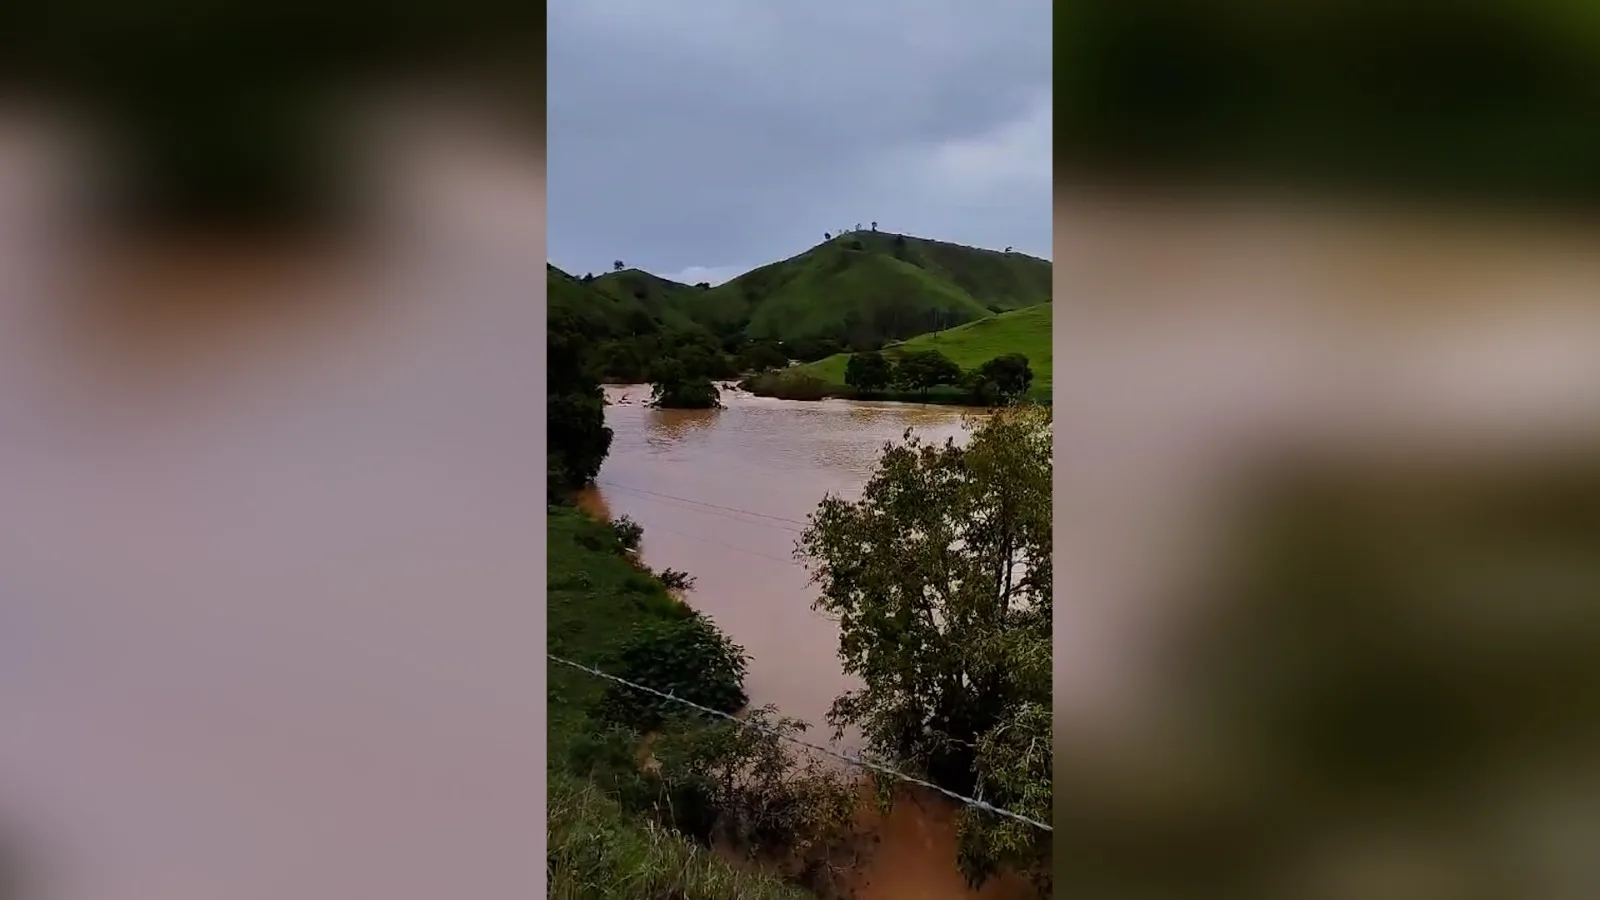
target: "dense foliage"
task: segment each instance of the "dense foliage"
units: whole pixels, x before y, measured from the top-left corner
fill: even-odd
[[[743,381],[744,386],[755,393],[795,400],[815,400],[834,396],[950,402],[986,407],[1000,407],[1028,399],[1035,379],[1027,356],[1014,352],[990,359],[967,371],[937,349],[900,352],[896,357],[875,350],[850,355],[844,365],[842,386],[829,385],[806,367],[756,375]]]
[[[1027,357],[1019,353],[1010,353],[989,360],[965,376],[965,385],[979,405],[992,406],[1014,401],[1027,396],[1032,384],[1033,374]]]
[[[682,618],[646,622],[638,625],[619,655],[614,674],[625,679],[725,713],[733,713],[748,703],[742,685],[747,663],[742,649],[720,632],[710,620],[696,612]],[[613,686],[604,705],[608,719],[652,731],[660,726],[663,718],[679,711],[665,699],[622,686]]]
[[[864,686],[836,699],[829,716],[835,727],[859,726],[872,752],[902,767],[917,769],[944,786],[1045,821],[1051,815],[1051,421],[1047,410],[1016,406],[973,424],[967,445],[925,443],[908,432],[903,443],[887,448],[858,502],[829,495],[812,516],[798,547],[820,593],[815,606],[839,619],[841,662]],[[971,881],[981,882],[1004,866],[1047,881],[1049,834],[1018,822],[968,808],[961,823],[961,865]]]
[[[869,351],[851,355],[845,371],[845,383],[860,392],[869,393],[880,391],[894,381],[894,364],[879,351]]]
[[[652,381],[651,404],[660,408],[705,409],[720,407],[720,391],[710,378],[698,373],[679,359],[669,358],[652,367]]]
[[[590,483],[597,474],[609,450],[613,435],[604,420],[604,396],[591,364],[592,339],[581,321],[564,316],[552,318],[548,323],[547,342],[548,358],[547,381],[547,492],[553,501]]]

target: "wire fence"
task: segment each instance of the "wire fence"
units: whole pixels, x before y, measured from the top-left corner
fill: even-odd
[[[587,673],[596,677],[725,719],[739,726],[767,734],[815,752],[819,752],[848,764],[931,790],[959,803],[1023,823],[1046,832],[1053,832],[1052,826],[1031,817],[995,806],[979,799],[965,796],[922,779],[899,772],[855,755],[843,754],[828,747],[797,738],[776,729],[707,707],[668,692],[664,692],[555,655],[546,653],[550,661]]]

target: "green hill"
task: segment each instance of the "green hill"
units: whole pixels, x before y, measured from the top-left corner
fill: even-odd
[[[676,330],[698,330],[699,326],[684,314],[678,295],[699,290],[637,270],[625,270],[594,278],[587,282],[547,263],[548,306],[549,314],[570,313],[589,323],[599,333],[615,336],[635,334],[641,330],[639,315]]]
[[[913,352],[938,350],[965,369],[974,368],[995,357],[1010,353],[1021,353],[1028,358],[1033,375],[1031,398],[1038,400],[1049,400],[1052,371],[1052,305],[1047,303],[992,316],[947,330],[918,336],[883,348],[884,355],[894,358]],[[837,354],[816,362],[787,369],[764,384],[760,378],[751,383],[758,393],[783,394],[782,383],[811,376],[822,381],[827,395],[846,396],[851,392],[843,381],[849,354]]]
[[[673,293],[671,299],[692,320],[722,333],[738,328],[751,338],[790,342],[830,337],[852,347],[871,346],[977,320],[994,313],[1047,303],[1051,295],[1051,262],[1019,253],[982,249],[904,235],[867,231],[836,236],[796,256],[755,269],[710,290],[689,289]]]
[[[598,276],[588,286],[594,290],[623,304],[640,308],[663,325],[680,330],[691,329],[697,325],[684,311],[691,305],[687,295],[698,293],[701,289],[660,277],[638,269],[625,269]]]
[[[646,379],[652,366],[676,357],[713,378],[726,378],[784,359],[819,360],[840,350],[876,349],[897,341],[987,319],[995,314],[1049,304],[1052,263],[1015,252],[982,249],[892,233],[869,231],[842,234],[792,257],[757,268],[719,286],[683,284],[633,268],[580,279],[547,263],[550,320],[585,333],[602,379],[619,382]]]

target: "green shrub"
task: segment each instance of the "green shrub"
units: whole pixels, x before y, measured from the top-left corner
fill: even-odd
[[[749,701],[742,686],[748,662],[743,649],[724,635],[703,614],[693,613],[682,619],[646,622],[638,625],[621,651],[614,672],[621,678],[729,714],[743,707]],[[658,728],[664,717],[674,712],[665,699],[622,685],[613,685],[606,693],[599,711],[602,720],[648,731]]]
[[[619,516],[611,522],[611,528],[621,548],[628,551],[638,550],[643,534],[643,528],[628,516]]]

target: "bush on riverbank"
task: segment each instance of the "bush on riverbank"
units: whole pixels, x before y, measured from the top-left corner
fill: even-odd
[[[613,673],[624,679],[730,715],[749,703],[742,686],[748,663],[742,648],[727,638],[709,619],[696,612],[684,618],[653,620],[638,624],[620,653]],[[612,685],[599,709],[605,720],[647,731],[658,729],[664,719],[683,709],[662,698],[619,685]]]

